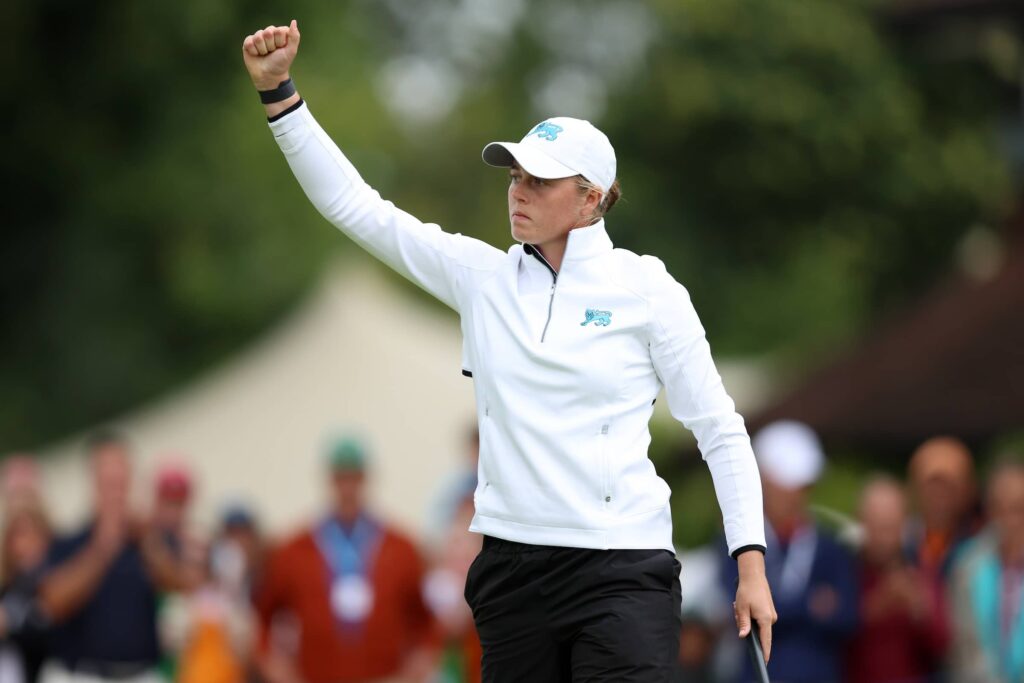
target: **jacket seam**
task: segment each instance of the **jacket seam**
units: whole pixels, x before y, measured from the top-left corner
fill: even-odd
[[[678,372],[682,377],[688,391],[692,396],[693,388],[689,374],[683,371],[683,366],[675,347],[668,341],[670,351]],[[738,477],[735,458],[728,457],[731,492],[736,499],[742,499],[742,492],[736,482]],[[656,322],[666,340],[670,340],[667,330],[660,320],[655,320],[655,316],[651,316],[652,320]],[[748,527],[746,515],[740,511],[740,523],[745,534]],[[721,427],[720,419],[712,414],[707,416],[717,428]],[[732,447],[727,444],[722,444],[726,454],[731,456]],[[702,460],[706,460],[705,454],[701,452]]]

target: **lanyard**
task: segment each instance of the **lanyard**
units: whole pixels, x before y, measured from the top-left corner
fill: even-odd
[[[347,534],[338,520],[332,517],[325,519],[319,526],[316,533],[317,545],[334,578],[350,575],[367,575],[377,549],[380,534],[378,525],[366,517],[361,515],[355,521],[350,534]]]
[[[809,582],[817,546],[817,533],[813,525],[807,525],[796,532],[790,541],[779,569],[779,593],[795,598],[805,591]],[[776,535],[770,524],[765,523],[766,532],[769,537],[770,547],[781,547]]]
[[[370,567],[378,548],[381,534],[378,525],[361,515],[353,525],[350,533],[346,533],[341,524],[335,518],[328,518],[321,523],[316,532],[317,544],[331,572],[330,582],[328,587],[329,603],[342,631],[351,634],[353,626],[358,629],[371,614],[374,604],[374,588],[368,576]]]

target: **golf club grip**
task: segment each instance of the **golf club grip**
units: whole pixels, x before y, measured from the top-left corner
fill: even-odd
[[[746,638],[749,653],[751,658],[756,680],[760,683],[770,683],[766,666],[765,658],[759,637],[759,627],[756,621],[752,620],[751,629]]]

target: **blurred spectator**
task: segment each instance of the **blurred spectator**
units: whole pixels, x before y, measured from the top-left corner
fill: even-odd
[[[862,492],[859,513],[864,535],[859,564],[861,627],[849,648],[847,660],[847,680],[851,683],[927,683],[938,670],[950,641],[949,627],[940,582],[934,577],[914,567],[906,555],[903,541],[907,514],[905,494],[901,485],[891,478],[881,477],[868,483]]]
[[[203,559],[207,551],[198,537],[188,528],[190,504],[193,496],[193,478],[187,466],[171,458],[166,458],[158,468],[154,479],[152,524],[170,552],[186,573],[191,583],[201,584],[205,575]],[[167,680],[177,679],[177,649],[165,649],[162,654],[159,669]],[[158,623],[165,621],[164,611],[169,597],[166,593],[158,596],[157,611]]]
[[[179,683],[240,683],[260,680],[252,660],[256,619],[252,601],[252,589],[258,573],[262,555],[262,544],[255,516],[247,507],[235,503],[225,510],[218,533],[206,554],[196,557],[195,569],[202,575],[198,589],[188,594],[172,596],[161,619],[161,632],[167,649],[180,655],[175,679]]]
[[[720,668],[716,663],[716,645],[732,617],[732,611],[727,607],[731,597],[723,594],[719,582],[720,547],[707,547],[691,551],[678,551],[681,568],[681,605],[682,622],[678,658],[679,665],[674,679],[674,683],[713,683],[721,679],[716,675]],[[743,656],[735,651],[730,653],[730,657]]]
[[[987,495],[990,530],[975,540],[957,561],[951,581],[951,591],[954,609],[957,614],[952,679],[958,683],[1019,683],[1024,680],[1024,463],[1008,462],[998,466],[991,475]]]
[[[714,683],[718,680],[715,676],[714,659],[716,643],[720,634],[702,615],[694,613],[684,613],[682,617],[678,658],[678,666],[673,683]]]
[[[404,681],[425,681],[435,666],[435,657],[429,645],[434,627],[422,597],[423,563],[413,543],[370,513],[365,506],[366,451],[358,441],[344,438],[333,445],[328,454],[334,507],[324,519],[272,552],[257,598],[260,622],[263,674],[274,683],[302,680],[306,683],[354,683],[394,677]],[[298,623],[299,642],[294,660],[271,646],[271,635],[275,614],[289,611]]]
[[[815,525],[808,508],[808,495],[824,468],[824,457],[818,438],[810,428],[797,422],[783,421],[767,426],[751,442],[758,461],[763,483],[767,540],[766,569],[779,619],[773,630],[773,642],[769,671],[773,679],[790,683],[828,683],[841,680],[842,658],[847,640],[856,628],[858,597],[852,558],[846,550]],[[737,574],[736,562],[729,560],[724,566],[724,589],[734,590]],[[743,680],[751,680],[750,663],[745,661]]]
[[[39,607],[37,590],[51,536],[50,527],[38,496],[21,494],[4,498],[5,507],[0,554],[2,561],[0,568],[0,683],[31,683],[37,680],[46,652],[46,639],[47,620]]]
[[[93,517],[83,530],[54,542],[47,561],[50,570],[40,585],[41,605],[55,622],[50,660],[44,668],[42,679],[45,683],[95,683],[99,681],[124,681],[148,683],[162,680],[156,672],[159,654],[156,626],[157,589],[173,590],[185,586],[185,578],[154,525],[140,523],[129,507],[132,476],[131,454],[127,442],[117,434],[105,432],[92,438],[88,445],[94,488]]]
[[[466,434],[464,458],[455,471],[449,473],[442,481],[432,499],[427,519],[426,532],[428,544],[437,547],[443,546],[451,528],[452,522],[464,500],[467,490],[471,492],[475,490],[477,483],[479,455],[479,431],[474,421]]]
[[[469,531],[469,525],[474,513],[473,493],[475,482],[465,481],[461,500],[449,522],[448,533],[439,546],[439,552],[424,582],[424,597],[441,630],[445,648],[441,673],[435,683],[479,683],[481,679],[481,662],[482,650],[470,609],[464,597],[464,589],[469,568],[482,547],[482,536]]]
[[[38,467],[31,456],[24,454],[18,454],[6,457],[0,469],[0,497],[5,507],[10,501],[23,499],[25,497],[41,498],[41,491]]]
[[[181,553],[189,539],[188,523],[189,507],[192,497],[194,484],[192,475],[186,466],[167,462],[160,466],[155,477],[153,524],[176,553]]]
[[[260,579],[264,567],[265,553],[263,538],[254,513],[246,506],[240,503],[234,503],[225,508],[222,516],[220,533],[213,547],[211,560],[214,573],[232,584],[238,593],[251,596]]]
[[[920,516],[910,527],[908,540],[913,557],[920,568],[943,579],[947,576],[957,550],[980,528],[973,458],[966,446],[959,440],[949,437],[936,437],[925,442],[914,452],[909,465],[909,478]]]
[[[240,549],[225,545],[222,537],[213,543],[210,553],[187,559],[201,576],[199,587],[189,593],[171,596],[162,612],[161,631],[166,648],[178,654],[175,682],[180,683],[244,683],[253,677],[249,667],[255,624],[255,616],[244,579],[245,559]]]

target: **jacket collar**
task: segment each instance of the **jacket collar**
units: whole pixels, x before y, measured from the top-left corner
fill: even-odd
[[[613,245],[606,231],[604,219],[600,220],[592,225],[571,230],[568,235],[568,243],[563,261],[568,260],[586,260],[600,255],[612,250]]]
[[[568,234],[568,240],[563,262],[587,260],[608,252],[612,250],[613,245],[606,231],[604,219],[600,220],[589,226],[572,229]],[[525,253],[532,256],[550,270],[550,266],[536,248],[529,244],[523,243],[523,249]]]

